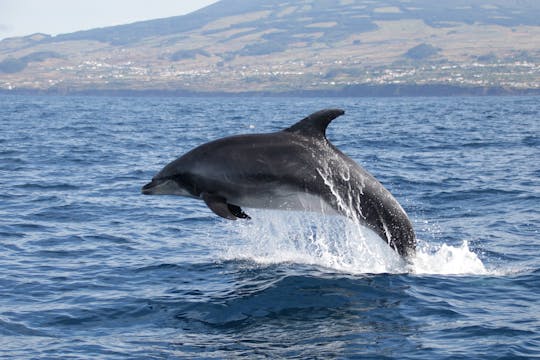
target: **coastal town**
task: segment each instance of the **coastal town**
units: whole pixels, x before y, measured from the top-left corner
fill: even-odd
[[[335,90],[350,86],[415,85],[440,84],[461,87],[501,87],[513,89],[540,89],[540,63],[519,60],[506,62],[484,63],[479,62],[463,63],[424,64],[419,66],[405,65],[400,66],[360,67],[356,64],[345,61],[335,61],[328,63],[320,61],[309,64],[301,61],[293,61],[281,64],[229,66],[205,66],[188,68],[175,64],[158,67],[128,61],[121,63],[110,63],[105,61],[85,60],[78,64],[61,66],[41,72],[37,69],[31,78],[17,74],[3,75],[0,79],[0,90],[31,89],[35,90],[68,89],[79,90],[90,89],[105,89],[111,86],[118,89],[151,90],[164,90],[183,89],[198,92],[221,91],[221,92],[258,91],[325,90]]]
[[[474,88],[503,89],[503,93],[540,92],[540,43],[531,40],[540,38],[540,26],[526,12],[491,6],[480,7],[474,14],[478,18],[461,20],[466,12],[460,7],[436,8],[415,8],[405,1],[401,7],[377,6],[368,1],[359,0],[348,4],[322,5],[316,2],[281,1],[274,6],[254,5],[250,7],[228,8],[229,16],[215,17],[202,8],[201,13],[55,36],[37,34],[0,41],[0,91],[15,92],[20,91],[62,93],[113,91],[156,91],[205,94],[274,93],[321,91],[338,92],[357,87],[443,86],[466,89]]]

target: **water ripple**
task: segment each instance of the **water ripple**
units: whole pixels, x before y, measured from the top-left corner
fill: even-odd
[[[468,358],[531,358],[538,356],[540,325],[537,302],[540,295],[539,209],[538,124],[539,103],[537,98],[319,99],[121,98],[0,96],[0,181],[3,190],[0,196],[0,358],[366,358],[441,359]],[[197,145],[230,134],[277,131],[321,107],[344,107],[347,113],[329,126],[328,139],[377,177],[394,193],[413,221],[419,240],[418,255],[404,262],[376,237],[344,220],[301,214],[251,210],[252,222],[227,222],[216,217],[201,201],[171,197],[142,197],[139,189],[164,164]]]

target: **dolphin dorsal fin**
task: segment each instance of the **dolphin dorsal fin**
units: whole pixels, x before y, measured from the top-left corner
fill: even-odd
[[[325,137],[326,129],[330,122],[336,118],[344,114],[344,110],[338,109],[325,109],[313,113],[290,127],[284,130],[285,131],[300,134],[305,136],[318,137]]]

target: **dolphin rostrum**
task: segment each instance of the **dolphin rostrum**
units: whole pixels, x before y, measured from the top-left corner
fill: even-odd
[[[329,142],[325,136],[326,129],[331,121],[345,112],[339,109],[325,109],[312,114],[287,129],[273,133],[237,135],[219,139],[200,145],[167,165],[142,189],[142,194],[153,195],[167,194],[186,196],[202,199],[214,213],[226,219],[250,218],[241,208],[260,208],[290,210],[300,210],[343,215],[371,229],[402,256],[414,255],[416,242],[414,230],[404,210],[387,189],[369,173]]]

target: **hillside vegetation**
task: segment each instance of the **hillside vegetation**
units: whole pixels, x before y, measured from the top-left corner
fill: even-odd
[[[540,89],[540,2],[533,0],[454,0],[446,2],[427,0],[340,0],[224,0],[187,15],[54,36],[42,34],[0,41],[0,89],[7,90],[25,89],[64,92],[103,90],[128,90],[238,93],[236,92],[352,91],[356,88],[388,86],[405,89],[417,86],[452,86],[466,88]]]

